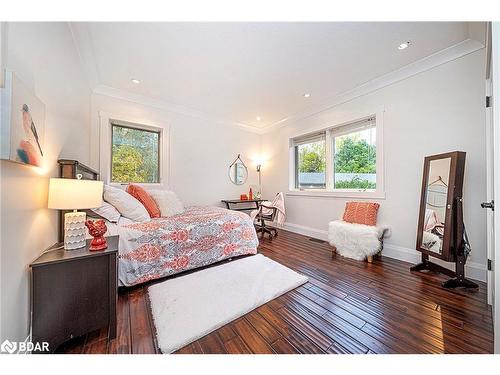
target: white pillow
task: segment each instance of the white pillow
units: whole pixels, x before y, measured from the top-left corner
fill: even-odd
[[[91,209],[93,212],[112,223],[117,223],[120,217],[121,216],[119,211],[112,205],[106,202],[102,202],[104,203],[98,208]]]
[[[123,190],[109,186],[110,185],[104,185],[104,200],[109,203],[113,206],[119,211],[121,215],[136,222],[141,222],[150,221],[150,217],[145,207],[139,201],[129,194]]]
[[[165,190],[149,190],[148,192],[153,198],[157,204],[160,210],[162,217],[167,217],[183,213],[185,210],[183,203],[182,203],[174,192]]]

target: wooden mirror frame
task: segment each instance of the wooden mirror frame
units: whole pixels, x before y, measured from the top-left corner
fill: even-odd
[[[417,233],[416,250],[422,252],[422,258],[421,263],[410,267],[410,271],[421,271],[428,270],[443,273],[453,278],[442,283],[443,288],[455,288],[460,287],[472,289],[478,289],[478,284],[470,280],[465,277],[465,266],[471,247],[468,239],[465,233],[465,227],[463,219],[463,185],[465,166],[465,160],[466,152],[456,151],[426,157],[424,161],[424,167],[419,218]],[[446,208],[443,238],[442,250],[441,254],[433,252],[427,249],[422,247],[423,232],[424,226],[425,214],[427,203],[427,193],[429,172],[431,161],[443,159],[450,158],[450,174],[449,172]],[[448,269],[429,260],[429,257],[435,257],[450,262],[455,262],[455,271]]]
[[[456,230],[453,227],[453,215],[462,214],[457,212],[456,204],[458,199],[462,199],[464,173],[465,167],[465,152],[455,151],[425,157],[421,193],[420,209],[417,233],[416,250],[424,254],[450,262],[456,261],[456,240],[463,238],[463,226],[458,226]],[[422,247],[423,233],[425,216],[427,201],[427,185],[431,161],[443,159],[450,158],[450,169],[449,174],[445,218],[443,239],[442,250],[441,254],[434,252]],[[459,217],[457,222],[463,222],[463,218]]]

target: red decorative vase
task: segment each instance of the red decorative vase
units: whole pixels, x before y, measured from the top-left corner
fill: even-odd
[[[103,250],[107,248],[107,243],[104,234],[106,233],[107,229],[105,221],[101,219],[102,220],[91,221],[93,220],[87,220],[85,224],[89,230],[89,234],[95,238],[91,241],[91,245],[89,249],[90,251],[94,251]]]

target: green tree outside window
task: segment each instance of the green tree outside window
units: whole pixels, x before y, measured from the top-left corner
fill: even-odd
[[[159,183],[159,133],[145,130],[116,125],[112,125],[112,182],[127,183],[131,182],[140,183]]]
[[[366,175],[376,175],[376,146],[371,144],[361,137],[361,132],[355,132],[343,136],[335,137],[335,143],[334,172],[336,176],[334,185],[336,189],[376,189],[376,182],[368,180]],[[302,174],[315,173],[325,173],[326,167],[326,162],[325,141],[319,141],[299,146],[298,147],[298,172]],[[338,178],[343,174],[342,179]]]

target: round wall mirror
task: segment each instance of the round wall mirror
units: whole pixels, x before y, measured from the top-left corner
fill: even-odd
[[[231,182],[237,185],[241,185],[245,183],[247,179],[248,175],[248,171],[246,166],[241,159],[239,153],[237,157],[235,160],[229,167],[229,175]]]

